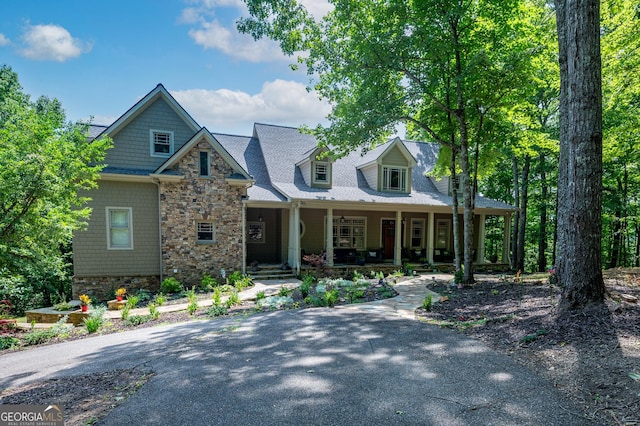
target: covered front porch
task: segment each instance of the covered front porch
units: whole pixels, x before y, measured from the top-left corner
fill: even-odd
[[[286,209],[283,205],[247,204],[244,209],[245,241],[245,261],[246,273],[251,272],[252,265],[285,264],[295,273],[299,273],[307,267],[303,256],[313,254],[323,256],[329,267],[359,268],[363,270],[388,267],[397,269],[407,263],[411,263],[416,269],[449,271],[454,262],[453,247],[453,217],[449,208],[392,210],[390,206],[373,206],[369,204],[339,204],[328,206],[322,203],[291,202]],[[503,270],[509,266],[509,255],[510,211],[493,211],[487,209],[476,213],[474,220],[473,252],[475,268]],[[460,235],[462,234],[462,215],[460,211],[459,217]]]

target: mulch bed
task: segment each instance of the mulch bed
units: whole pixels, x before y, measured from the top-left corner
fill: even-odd
[[[519,285],[512,276],[508,278],[494,276],[484,277],[475,284],[459,290],[444,282],[434,282],[429,288],[449,298],[445,302],[434,304],[430,312],[420,307],[415,313],[422,321],[454,329],[461,333],[481,340],[494,349],[514,357],[517,361],[545,377],[561,390],[565,392],[583,408],[583,415],[599,424],[626,425],[640,425],[640,304],[625,301],[640,297],[640,278],[637,270],[614,270],[604,273],[608,296],[604,304],[567,315],[560,315],[556,312],[562,290],[543,281],[524,281]]]

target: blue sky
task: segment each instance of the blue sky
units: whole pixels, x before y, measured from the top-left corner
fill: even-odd
[[[292,71],[288,66],[295,60],[283,56],[276,44],[266,40],[256,42],[236,31],[234,22],[238,17],[247,15],[246,9],[240,0],[19,0],[5,0],[0,3],[0,64],[9,66],[17,73],[24,90],[35,99],[41,95],[60,99],[69,120],[87,119],[93,115],[95,124],[110,124],[159,83],[163,84],[199,124],[214,132],[249,135],[255,122],[295,126],[325,124],[324,118],[331,108],[306,89],[310,77],[303,71]],[[326,13],[330,6],[323,0],[306,0],[309,10],[317,16]]]

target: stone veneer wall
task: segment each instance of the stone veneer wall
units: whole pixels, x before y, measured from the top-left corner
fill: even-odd
[[[80,294],[88,294],[92,299],[101,300],[108,300],[114,298],[116,288],[125,287],[129,294],[134,294],[141,289],[145,289],[154,292],[160,289],[160,276],[137,276],[119,277],[107,276],[105,277],[74,277],[72,288],[73,290],[73,298],[77,299]]]
[[[162,182],[160,188],[162,235],[162,260],[164,275],[168,277],[175,277],[186,287],[198,284],[202,277],[203,271],[220,280],[220,270],[225,269],[229,275],[233,270],[242,270],[242,198],[246,193],[246,188],[230,186],[224,179],[234,172],[223,158],[203,139],[175,165],[175,169],[186,178],[177,182]],[[197,243],[197,221],[212,221],[215,227],[215,244]],[[200,151],[208,151],[210,155],[210,177],[206,178],[199,177],[199,155]]]

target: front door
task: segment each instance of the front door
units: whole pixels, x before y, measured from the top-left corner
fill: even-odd
[[[382,221],[382,242],[384,253],[383,259],[387,260],[389,259],[394,260],[395,243],[395,220],[386,219]]]

